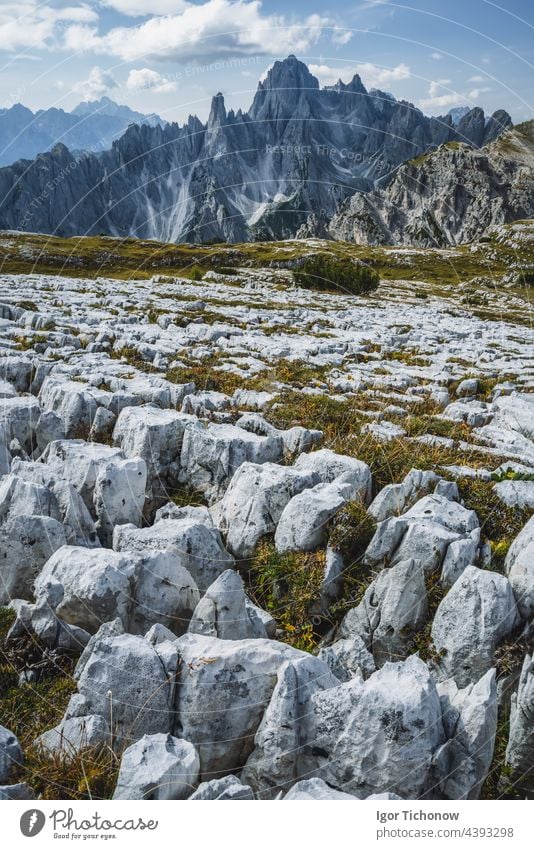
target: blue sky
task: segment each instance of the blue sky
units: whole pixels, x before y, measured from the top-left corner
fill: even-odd
[[[222,90],[228,106],[248,108],[259,80],[274,61],[293,53],[306,62],[323,84],[349,79],[358,71],[368,88],[378,87],[409,100],[429,114],[443,114],[456,105],[481,105],[488,113],[504,106],[516,121],[534,116],[534,7],[531,0],[409,0],[408,4],[380,0],[283,2],[279,0],[85,0],[0,0],[0,107],[21,102],[35,109],[54,105],[69,110],[81,100],[106,96],[144,112],[157,112],[169,120],[185,120],[190,112],[206,118],[212,94]]]

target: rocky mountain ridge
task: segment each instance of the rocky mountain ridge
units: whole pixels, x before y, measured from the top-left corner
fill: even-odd
[[[120,137],[132,123],[154,126],[166,123],[156,114],[145,115],[133,110],[126,106],[118,104],[104,96],[99,100],[81,102],[70,113],[55,107],[44,110],[33,111],[19,103],[15,104],[9,108],[0,109],[0,165],[7,166],[21,158],[32,159],[44,152],[51,150],[58,142],[73,150],[87,150],[98,151],[110,148],[114,140]]]
[[[386,186],[365,194],[355,194],[341,205],[338,211],[326,225],[314,218],[302,231],[301,235],[321,234],[331,238],[370,245],[389,244],[409,244],[421,247],[437,247],[469,242],[481,236],[492,226],[534,217],[534,138],[531,122],[506,133],[480,150],[466,144],[455,142],[444,144],[436,152],[409,161],[399,168]]]
[[[411,104],[379,91],[368,92],[357,74],[351,81],[322,89],[305,64],[291,56],[282,62],[276,62],[258,88],[249,112],[226,110],[222,93],[214,96],[207,125],[192,115],[184,126],[131,126],[109,151],[79,157],[60,144],[31,162],[22,161],[0,171],[0,228],[69,235],[102,234],[124,237],[135,236],[171,242],[238,241],[292,237],[313,212],[329,220],[343,201],[358,191],[369,191],[405,161],[451,141],[465,142],[477,147],[491,141],[512,123],[507,113],[501,110],[488,119],[480,108],[473,109],[455,125],[451,116],[429,118]]]

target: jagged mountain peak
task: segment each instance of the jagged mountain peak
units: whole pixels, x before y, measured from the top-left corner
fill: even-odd
[[[376,185],[387,187],[404,161],[418,159],[441,144],[465,142],[478,147],[501,133],[511,118],[502,110],[487,120],[481,109],[470,110],[461,120],[461,126],[454,127],[451,118],[429,118],[413,105],[381,91],[368,92],[358,74],[348,83],[322,88],[307,66],[293,55],[274,64],[257,90],[250,112],[227,111],[221,91],[214,96],[207,124],[192,115],[184,126],[176,123],[153,126],[135,122],[105,151],[84,157],[83,166],[67,173],[51,194],[49,203],[31,207],[31,198],[39,196],[57,165],[57,156],[49,155],[34,168],[18,164],[0,171],[0,228],[17,229],[24,220],[24,229],[73,235],[91,230],[122,236],[134,235],[166,241],[244,240],[294,237],[313,211],[318,221],[327,222],[354,192],[370,192],[370,204]],[[443,157],[442,179],[447,191],[456,174],[450,157]],[[72,149],[73,145],[60,133],[54,137]],[[90,120],[68,116],[77,126]]]
[[[218,126],[222,126],[227,120],[227,116],[223,94],[219,91],[212,99],[208,122],[208,130]]]
[[[308,66],[304,63],[296,58],[292,53],[286,59],[275,62],[268,72],[265,80],[262,85],[264,90],[297,89],[306,89],[319,90],[319,81],[309,70]]]

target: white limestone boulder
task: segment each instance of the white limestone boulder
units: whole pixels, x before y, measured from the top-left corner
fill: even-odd
[[[89,512],[94,516],[94,491],[97,478],[101,470],[115,460],[123,460],[124,456],[120,449],[103,444],[86,442],[80,439],[57,440],[49,444],[41,459],[56,476],[65,479],[75,488],[82,498]]]
[[[530,622],[534,615],[534,515],[526,524],[513,541],[507,553],[505,561],[505,571],[514,592],[521,615]]]
[[[160,520],[152,526],[139,529],[132,525],[119,525],[115,527],[113,537],[113,547],[115,551],[141,553],[147,553],[154,549],[173,551],[179,558],[182,566],[190,573],[201,592],[205,592],[221,573],[235,564],[231,554],[224,548],[219,531],[211,525],[207,525],[194,518]]]
[[[114,443],[120,446],[124,455],[128,458],[140,457],[145,461],[147,468],[147,495],[149,499],[159,499],[172,492],[178,484],[180,468],[180,457],[185,430],[197,420],[193,417],[173,410],[164,410],[152,404],[135,407],[127,407],[121,411],[114,429],[113,436]]]
[[[221,501],[217,506],[220,530],[224,533],[229,550],[238,558],[247,558],[252,554],[257,543],[261,537],[274,531],[286,506],[296,494],[317,483],[317,476],[312,472],[302,472],[293,468],[271,463],[259,464],[246,462],[242,464],[233,477]]]
[[[444,798],[453,799],[478,799],[492,761],[497,727],[498,705],[495,669],[491,669],[476,682],[460,690],[454,680],[450,679],[438,685],[445,731],[448,739],[437,759],[442,765],[443,780],[440,788]]]
[[[45,377],[39,393],[39,401],[43,410],[51,411],[57,415],[62,421],[66,437],[70,439],[87,438],[96,414],[97,403],[87,384],[53,374]]]
[[[174,679],[177,669],[177,658],[167,655],[164,662],[157,646],[150,645],[143,637],[124,634],[116,636],[101,636],[95,641],[82,665],[77,668],[78,692],[71,697],[64,718],[64,722],[74,717],[101,716],[108,722],[113,734],[113,743],[118,749],[139,739],[145,734],[170,733],[174,719]],[[162,646],[173,646],[168,641]]]
[[[250,787],[243,784],[235,775],[228,775],[224,777],[201,783],[195,792],[189,797],[189,801],[228,800],[253,800],[254,796]]]
[[[377,523],[393,516],[399,516],[421,497],[432,490],[439,481],[439,477],[435,472],[412,469],[400,483],[387,485],[380,490],[369,506],[368,512]]]
[[[285,659],[309,656],[285,644],[265,639],[223,640],[195,634],[186,634],[175,643],[181,661],[176,706],[182,737],[193,743],[199,750],[202,780],[208,780],[222,773],[241,770],[254,745],[254,737],[276,684],[278,670]]]
[[[322,449],[300,455],[294,463],[294,468],[303,471],[314,473],[318,476],[319,481],[323,483],[332,483],[340,479],[351,486],[352,490],[351,498],[360,498],[364,503],[368,503],[371,494],[372,478],[369,466],[363,462],[352,457],[338,454],[329,449]]]
[[[114,526],[122,524],[133,524],[139,527],[142,522],[147,476],[147,469],[145,461],[139,458],[122,460],[115,459],[101,468],[96,478],[93,496],[94,508],[97,518],[96,526],[102,543],[111,546]]]
[[[369,652],[363,639],[357,635],[338,639],[331,645],[321,648],[318,654],[318,658],[328,665],[332,672],[340,682],[345,682],[354,677],[360,677],[367,678],[376,671],[373,655]]]
[[[131,601],[127,624],[128,629],[131,633],[144,634],[155,624],[167,628],[176,636],[183,634],[187,629],[193,613],[198,607],[200,596],[197,586],[191,575],[183,565],[180,556],[171,550],[159,551],[155,550],[135,555],[135,564],[132,580]]]
[[[453,678],[460,689],[476,682],[494,666],[494,650],[521,622],[510,583],[504,576],[472,566],[468,566],[441,602],[434,617],[431,634],[434,645],[440,656],[437,668],[440,679]]]
[[[19,515],[0,526],[0,605],[7,605],[13,599],[18,598],[30,600],[33,598],[33,584],[44,565],[57,550],[66,545],[67,541],[63,525],[55,519],[45,516]]]
[[[197,787],[199,775],[199,758],[195,748],[191,743],[168,734],[159,733],[150,735],[146,734],[126,749],[123,753],[113,799],[118,800],[178,800],[187,798]]]
[[[281,553],[296,551],[313,551],[326,544],[328,536],[328,525],[337,512],[353,497],[354,491],[353,485],[341,478],[331,483],[322,483],[310,489],[305,490],[291,499],[282,512],[275,534],[275,543],[277,551]]]
[[[56,608],[56,615],[66,622],[83,628],[90,633],[95,633],[102,623],[119,617],[124,624],[128,624],[130,607],[132,603],[132,582],[135,566],[134,559],[130,556],[105,549],[88,549],[72,546],[64,546],[54,553],[44,566],[35,583],[35,591],[37,595],[49,580],[53,580],[63,587],[63,597]]]
[[[288,662],[280,669],[277,686],[255,738],[255,748],[243,772],[243,777],[260,797],[273,797],[281,789],[286,789],[302,778],[321,777],[331,788],[363,797],[376,793],[393,792],[408,798],[422,798],[435,792],[434,755],[445,742],[440,702],[434,681],[425,663],[413,654],[404,662],[386,664],[365,681],[357,676],[342,684],[321,675],[301,691]]]
[[[524,659],[518,685],[517,692],[513,694],[511,704],[509,737],[506,752],[506,762],[515,781],[525,782],[528,787],[534,770],[534,658],[531,654],[527,654]]]
[[[205,494],[210,504],[221,498],[238,468],[245,462],[262,464],[268,462],[273,463],[279,461],[283,455],[283,443],[277,435],[260,436],[232,425],[222,424],[212,424],[204,425],[200,422],[186,430],[182,447],[180,480]]]
[[[423,568],[414,560],[407,560],[382,570],[366,589],[362,602],[346,614],[339,628],[339,637],[360,636],[376,662],[377,666],[381,666],[385,661],[402,659],[409,652],[414,635],[424,626],[428,612],[427,598]]]
[[[245,592],[242,578],[232,569],[224,571],[207,590],[194,611],[188,629],[189,633],[195,633],[220,639],[235,640],[254,638],[267,638],[269,634],[255,607],[248,598]]]
[[[283,799],[284,801],[311,800],[315,801],[322,800],[357,801],[358,797],[332,788],[319,778],[312,778],[297,782],[286,794]]]

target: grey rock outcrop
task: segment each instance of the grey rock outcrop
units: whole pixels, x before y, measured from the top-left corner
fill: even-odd
[[[411,104],[379,91],[367,91],[358,75],[348,82],[322,88],[304,64],[292,56],[275,63],[259,86],[249,112],[226,110],[222,94],[214,96],[207,124],[192,116],[185,125],[150,126],[133,124],[108,152],[72,153],[60,142],[32,162],[18,162],[0,170],[0,228],[68,234],[101,232],[121,236],[133,235],[165,241],[242,241],[293,236],[301,226],[307,226],[309,215],[323,209],[320,219],[331,217],[338,203],[357,191],[365,191],[406,160],[445,142],[458,141],[480,145],[508,127],[511,119],[505,112],[497,112],[487,124],[481,109],[474,109],[455,126],[450,116],[429,118]],[[49,203],[31,206],[31,199],[40,196],[49,185]],[[247,180],[249,173],[261,173],[262,179]],[[354,239],[354,226],[341,233]],[[66,209],[63,196],[70,198]],[[336,223],[334,233],[343,229]],[[42,151],[50,144],[43,140]]]
[[[145,735],[125,750],[122,756],[118,778],[113,797],[120,800],[175,800],[184,799],[191,795],[198,783],[199,769],[199,758],[194,746],[186,741],[167,734]]]
[[[454,678],[458,687],[463,688],[476,682],[494,666],[494,650],[521,623],[511,586],[507,579],[500,574],[479,569],[474,566],[468,566],[439,605],[433,621],[431,634],[436,649],[441,656],[438,662],[438,672],[441,678]]]

